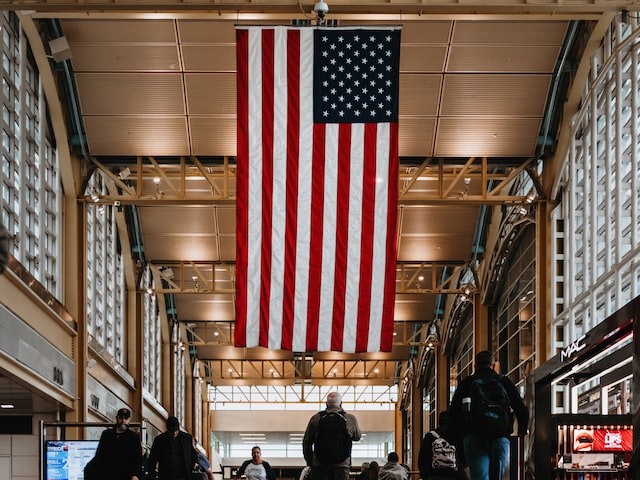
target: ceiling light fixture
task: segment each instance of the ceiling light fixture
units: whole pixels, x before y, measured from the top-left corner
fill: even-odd
[[[156,199],[160,199],[164,194],[164,191],[160,190],[159,186],[160,182],[160,178],[159,177],[155,177],[154,176],[153,181],[156,187]]]
[[[459,191],[457,196],[461,199],[467,196],[467,195],[469,191],[469,186],[471,182],[471,178],[469,177],[465,177],[464,180],[464,186],[465,184],[464,190]]]
[[[474,285],[468,283],[464,283],[466,284],[461,285],[461,289],[464,294],[464,295],[469,296],[472,294],[475,289]]]
[[[436,320],[433,320],[429,326],[428,331],[427,338],[426,336],[425,342],[428,348],[433,348],[438,345],[440,345],[440,337],[436,323]]]

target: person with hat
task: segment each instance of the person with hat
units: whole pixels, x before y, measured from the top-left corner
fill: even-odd
[[[140,437],[129,428],[131,412],[128,408],[120,408],[116,415],[116,424],[102,433],[99,442],[94,459],[91,462],[90,473],[85,469],[85,478],[90,478],[98,480],[142,480],[142,457],[140,445]]]
[[[180,431],[180,426],[179,421],[175,416],[171,416],[166,421],[166,431],[160,434],[154,439],[148,461],[149,477],[150,480],[190,480],[191,474],[197,463],[197,453],[194,447],[192,436],[185,432]]]

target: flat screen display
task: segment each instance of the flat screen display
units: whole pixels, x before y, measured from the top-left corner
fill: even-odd
[[[594,428],[592,429],[574,429],[573,436],[573,452],[595,452],[599,453],[614,452],[628,452],[632,451],[633,441],[633,430],[629,429],[620,429]]]
[[[46,440],[45,463],[45,480],[84,480],[84,466],[94,457],[98,444],[98,440]]]

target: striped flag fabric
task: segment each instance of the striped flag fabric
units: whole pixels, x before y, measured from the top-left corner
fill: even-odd
[[[398,178],[398,97],[400,28],[240,27],[236,29],[237,57],[237,222],[235,346],[242,347],[262,347],[300,352],[329,351],[354,352],[390,351],[392,346],[395,287]]]

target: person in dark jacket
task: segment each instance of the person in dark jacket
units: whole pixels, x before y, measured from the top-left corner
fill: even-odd
[[[322,417],[327,413],[337,413],[343,416],[346,422],[346,426],[347,432],[352,441],[359,441],[361,437],[361,431],[356,417],[352,414],[345,412],[342,406],[342,395],[336,391],[332,391],[327,394],[325,410],[314,414],[310,419],[303,438],[303,455],[307,465],[311,465],[311,476],[313,480],[349,480],[350,476],[351,458],[350,452],[344,460],[334,464],[323,463],[317,454],[318,444],[318,428]]]
[[[461,464],[458,452],[456,450],[455,461],[455,467],[451,466],[443,467],[439,468],[434,466],[433,459],[433,443],[438,438],[442,438],[455,448],[455,442],[449,430],[448,412],[444,411],[439,414],[438,427],[426,434],[422,440],[418,458],[418,465],[422,480],[441,480],[454,478],[457,479],[464,479],[466,478],[460,467]]]
[[[148,466],[149,472],[147,477],[151,480],[190,480],[192,472],[197,462],[197,454],[194,448],[192,436],[180,430],[179,420],[173,416],[167,419],[166,424],[167,430],[154,439],[148,461]]]
[[[252,459],[244,461],[240,468],[236,474],[236,479],[245,476],[247,480],[275,480],[276,478],[275,473],[268,462],[264,461],[261,456],[261,448],[258,446],[254,446],[251,451]]]
[[[140,437],[134,432],[129,429],[131,413],[128,408],[120,408],[117,413],[115,426],[106,430],[101,435],[95,456],[87,470],[86,478],[91,478],[109,480],[142,480],[142,455],[140,445]]]
[[[513,433],[513,422],[511,416],[507,431],[497,432],[476,429],[478,423],[470,419],[465,409],[471,410],[475,407],[466,402],[471,400],[474,381],[491,377],[499,379],[509,398],[510,407],[517,419],[519,436],[526,435],[529,417],[529,413],[517,388],[510,379],[495,372],[495,357],[491,351],[480,351],[476,357],[474,374],[461,381],[453,396],[449,410],[449,420],[454,431],[462,433],[462,439],[464,454],[470,473],[470,480],[500,480],[509,462],[510,444],[509,436]],[[465,407],[463,410],[463,399]]]

